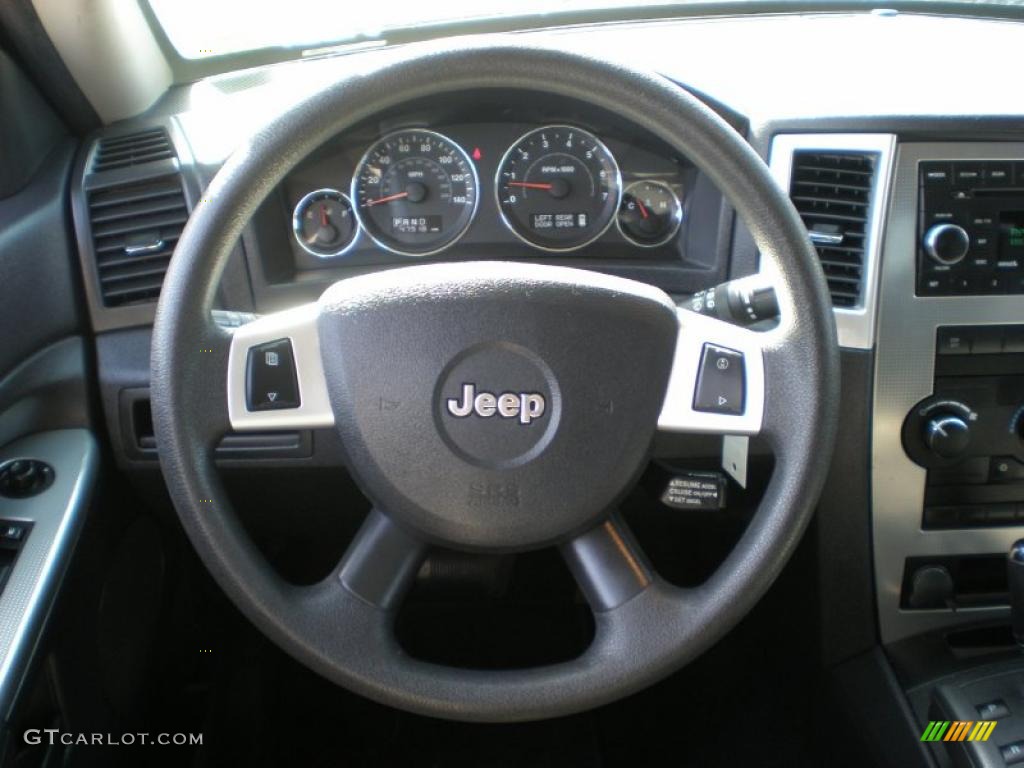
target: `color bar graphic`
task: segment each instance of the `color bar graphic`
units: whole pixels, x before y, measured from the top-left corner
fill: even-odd
[[[951,741],[961,742],[966,741],[987,741],[991,735],[998,721],[930,721],[921,736],[922,742]]]

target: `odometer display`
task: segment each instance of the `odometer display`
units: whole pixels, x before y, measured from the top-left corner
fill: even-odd
[[[368,149],[356,169],[352,184],[352,195],[357,215],[364,229],[378,245],[396,253],[412,256],[426,256],[446,248],[462,236],[473,219],[478,201],[478,184],[475,168],[466,153],[454,142],[441,134],[421,129],[410,129],[385,136]]]
[[[604,145],[588,131],[570,126],[547,126],[529,132],[513,144],[502,159],[495,182],[497,201],[502,217],[509,229],[530,245],[549,251],[569,251],[585,246],[605,232],[615,217],[621,197],[620,173],[615,159]]]

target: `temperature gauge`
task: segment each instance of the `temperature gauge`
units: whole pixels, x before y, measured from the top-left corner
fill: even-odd
[[[678,232],[682,218],[682,209],[679,199],[668,185],[660,181],[641,180],[632,183],[625,188],[616,220],[620,231],[625,238],[642,247],[656,247],[670,241]]]
[[[297,203],[293,216],[293,231],[298,244],[309,253],[320,258],[327,258],[343,255],[354,245],[358,231],[358,223],[349,199],[344,193],[331,189],[319,189],[306,195]]]

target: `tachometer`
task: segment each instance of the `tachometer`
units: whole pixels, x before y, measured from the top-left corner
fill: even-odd
[[[352,197],[361,226],[379,246],[399,254],[413,256],[431,255],[449,246],[462,236],[473,219],[478,201],[478,181],[474,166],[462,148],[446,136],[423,129],[410,129],[385,136],[369,148],[358,165],[352,183]]]
[[[539,128],[524,135],[509,148],[500,163],[495,183],[498,206],[503,219],[512,232],[531,245],[549,251],[569,251],[585,246],[605,232],[612,222],[620,203],[621,185],[619,169],[615,159],[602,142],[589,132],[572,126],[557,125]]]

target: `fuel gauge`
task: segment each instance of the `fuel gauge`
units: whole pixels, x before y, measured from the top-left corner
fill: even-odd
[[[660,181],[640,180],[629,184],[624,190],[616,221],[621,234],[628,240],[641,247],[655,247],[670,241],[678,232],[682,217],[682,209],[679,199],[668,185]]]
[[[293,229],[296,240],[303,249],[315,256],[322,258],[340,256],[347,252],[355,242],[358,231],[358,222],[354,214],[349,198],[343,193],[333,189],[319,189],[306,195],[297,203],[293,216]]]

